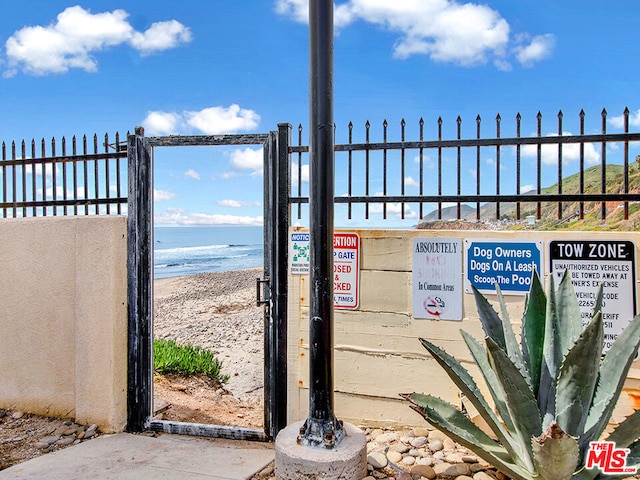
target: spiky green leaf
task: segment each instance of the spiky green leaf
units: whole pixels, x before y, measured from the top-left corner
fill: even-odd
[[[556,418],[559,425],[567,434],[578,437],[582,436],[596,386],[604,335],[602,317],[598,312],[584,330],[566,356],[560,368],[556,391]]]
[[[635,410],[634,413],[629,416],[615,428],[615,430],[608,436],[607,441],[615,442],[618,448],[628,448],[633,444],[640,441],[640,410]]]
[[[566,354],[576,341],[583,330],[582,315],[568,270],[565,270],[561,281],[556,292],[555,318],[558,323],[556,325],[556,344],[557,358],[562,360]]]
[[[501,312],[501,321],[505,343],[506,351],[509,357],[518,368],[529,385],[532,385],[529,371],[526,365],[521,351],[517,341],[510,321],[506,304],[504,297],[498,284],[496,284],[496,291],[500,306]]]
[[[492,397],[497,411],[504,424],[507,431],[514,431],[514,426],[508,409],[506,405],[506,400],[504,392],[496,376],[496,374],[489,364],[486,348],[479,343],[476,339],[466,332],[460,331],[475,362],[483,376],[486,384]]]
[[[437,426],[455,441],[471,450],[479,456],[514,479],[523,480],[530,480],[535,472],[528,471],[523,465],[518,464],[518,458],[512,459],[504,448],[492,439],[463,414],[449,403],[433,396],[414,393],[402,396],[412,403],[412,408],[421,415],[430,423]]]
[[[538,397],[538,392],[543,361],[543,347],[545,335],[545,320],[547,299],[539,277],[536,271],[533,272],[531,289],[526,301],[525,309],[522,321],[522,344],[523,356],[531,376],[531,385],[535,396]]]
[[[556,422],[552,422],[548,429],[538,437],[535,437],[532,442],[535,464],[542,480],[569,480],[576,469],[579,458],[579,449],[577,440],[569,435],[560,428]]]
[[[498,347],[492,339],[488,338],[486,340],[490,363],[505,394],[506,404],[518,436],[521,443],[528,445],[528,458],[523,460],[527,461],[532,458],[530,439],[534,436],[540,435],[542,431],[540,413],[533,393],[518,369],[511,361],[503,350]]]
[[[539,408],[543,416],[542,423],[544,430],[548,427],[555,418],[556,381],[561,360],[558,356],[556,347],[558,342],[556,330],[558,324],[556,306],[556,293],[553,275],[549,277],[550,284],[546,307],[542,363],[541,367],[540,382],[537,398]]]
[[[591,408],[588,415],[585,428],[587,430],[581,441],[581,448],[585,449],[589,442],[599,438],[606,426],[612,414],[622,389],[628,373],[640,346],[640,314],[632,320],[614,342],[601,363],[597,386]]]
[[[473,378],[465,368],[453,357],[445,352],[434,344],[425,339],[419,338],[422,344],[442,367],[451,379],[464,394],[478,411],[480,415],[487,423],[499,440],[510,452],[514,456],[521,453],[520,449],[514,449],[512,445],[513,440],[508,435],[502,426],[498,418],[482,394]],[[462,332],[464,338],[466,332]]]
[[[492,339],[501,349],[506,351],[506,347],[502,322],[494,308],[482,294],[472,285],[472,289],[475,299],[478,313],[481,324],[486,336]]]

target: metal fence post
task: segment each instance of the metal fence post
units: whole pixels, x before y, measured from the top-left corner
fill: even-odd
[[[340,422],[335,418],[333,410],[333,234],[334,212],[334,132],[333,109],[333,0],[311,0],[309,4],[310,56],[310,122],[312,126],[310,133],[310,266],[310,361],[309,416],[301,428],[300,442],[306,445],[333,448],[344,438],[344,430]]]

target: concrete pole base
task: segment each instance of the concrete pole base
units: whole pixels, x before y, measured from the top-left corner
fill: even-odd
[[[361,480],[367,476],[366,441],[364,433],[352,424],[344,423],[345,436],[336,449],[329,449],[304,446],[297,444],[297,438],[300,433],[300,428],[305,422],[301,421],[290,425],[278,433],[275,444],[275,475],[278,480],[314,480],[318,479],[329,480]]]

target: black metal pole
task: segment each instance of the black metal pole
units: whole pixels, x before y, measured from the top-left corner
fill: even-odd
[[[333,92],[333,0],[309,0],[310,61],[310,257],[310,360],[309,416],[301,428],[300,442],[306,445],[333,448],[338,445],[344,436],[344,429],[333,413],[333,234],[334,212],[334,147]]]

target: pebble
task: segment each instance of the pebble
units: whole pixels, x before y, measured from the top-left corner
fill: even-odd
[[[410,447],[405,444],[404,442],[400,443],[396,443],[394,444],[390,447],[390,451],[395,452],[402,454],[406,453],[410,451]]]
[[[474,480],[495,480],[495,478],[483,471],[481,471],[474,474],[473,477]]]
[[[435,452],[443,450],[444,446],[442,440],[435,438],[436,439],[429,440],[429,447],[432,452]]]
[[[447,476],[455,477],[462,476],[467,476],[471,475],[471,471],[469,465],[461,463],[451,465],[442,472],[442,475]]]
[[[375,442],[379,444],[385,444],[397,439],[397,435],[394,433],[384,433],[375,437]]]
[[[10,416],[14,419],[19,419],[23,417],[25,412],[17,411]]]
[[[40,439],[40,442],[50,445],[56,442],[60,439],[60,436],[56,435],[54,435],[50,436],[44,437]]]
[[[447,479],[452,480],[510,480],[497,472],[468,449],[458,445],[440,431],[419,427],[411,429],[398,429],[364,428],[367,442],[368,477],[362,480],[402,480],[406,479],[421,480]]]
[[[434,479],[436,477],[436,473],[432,467],[425,465],[415,465],[411,470],[411,475],[420,475],[430,480]]]
[[[430,429],[423,427],[417,427],[412,430],[413,435],[417,437],[421,436],[428,437],[430,433]]]
[[[402,459],[402,463],[409,466],[414,465],[416,461],[415,457],[411,456],[407,456],[403,458]]]
[[[98,428],[96,424],[93,424],[85,431],[83,439],[89,439],[94,436],[97,432],[97,428]]]
[[[398,463],[403,459],[403,455],[399,452],[395,451],[388,451],[387,456],[388,460],[392,462],[397,464]]]
[[[379,452],[371,452],[367,457],[367,462],[375,469],[381,469],[387,466],[388,463],[387,458],[383,453]]]
[[[419,436],[421,437],[415,437],[410,440],[410,444],[414,447],[419,447],[423,446],[427,444],[427,438],[423,436]]]

